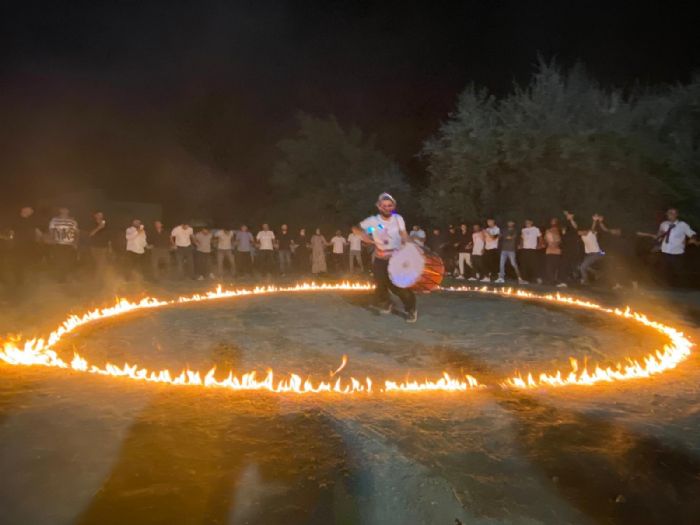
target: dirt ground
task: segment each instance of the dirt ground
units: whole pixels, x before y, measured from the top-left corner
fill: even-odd
[[[272,395],[150,385],[55,370],[0,365],[0,521],[5,524],[334,524],[477,524],[700,523],[700,361],[696,353],[678,369],[653,379],[597,386],[517,392],[496,389],[450,394],[327,396]],[[368,294],[354,292],[242,298],[135,313],[88,327],[61,342],[60,352],[69,357],[75,349],[95,361],[134,362],[151,367],[252,370],[274,368],[276,373],[298,372],[325,379],[347,353],[346,376],[401,379],[435,377],[442,371],[468,373],[491,385],[515,370],[566,368],[569,356],[607,363],[647,353],[664,342],[659,336],[636,325],[583,310],[470,294],[437,293],[419,297],[419,323],[408,326],[399,315],[379,316],[368,310]],[[28,296],[3,302],[0,332],[43,333],[61,321],[67,312],[112,302],[115,294],[136,297],[146,292],[166,298],[207,288],[212,284],[174,282],[157,285],[122,284],[102,291],[75,285],[38,285]],[[606,304],[629,304],[679,327],[699,341],[700,293],[646,292],[630,295],[592,294]]]

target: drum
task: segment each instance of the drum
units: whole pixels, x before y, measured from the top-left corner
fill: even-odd
[[[402,288],[409,288],[415,291],[427,293],[440,287],[444,273],[444,265],[440,257],[423,249],[412,243],[408,243],[390,257],[388,268],[389,277],[396,286]]]

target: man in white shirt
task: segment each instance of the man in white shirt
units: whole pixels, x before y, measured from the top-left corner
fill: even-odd
[[[224,261],[228,261],[231,277],[235,276],[236,268],[233,252],[233,245],[235,238],[235,232],[231,229],[219,229],[214,232],[214,238],[217,242],[217,268],[219,277],[223,279],[224,273]]]
[[[682,284],[685,276],[685,252],[687,243],[697,244],[696,233],[687,223],[679,219],[679,214],[677,208],[669,208],[666,213],[667,220],[661,223],[657,235],[657,241],[661,242],[662,261],[664,274],[668,284],[676,286]]]
[[[500,233],[500,229],[496,224],[495,219],[489,218],[487,221],[487,226],[484,232],[485,245],[484,246],[484,265],[486,269],[486,275],[482,278],[482,282],[489,282],[493,279],[497,279],[498,275],[498,263],[499,265],[498,249]]]
[[[270,230],[269,225],[266,223],[262,225],[262,230],[258,232],[256,239],[259,251],[258,254],[258,267],[262,273],[271,276],[273,263],[273,254],[275,237],[274,232]]]
[[[130,279],[135,274],[138,278],[143,276],[145,261],[145,251],[147,243],[146,233],[143,225],[139,219],[134,219],[131,226],[125,231],[127,259],[127,279]]]
[[[541,248],[543,243],[541,230],[535,226],[533,220],[527,219],[524,226],[521,230],[520,243],[521,250],[520,255],[522,260],[521,269],[522,278],[530,282],[541,282],[540,268],[538,264],[538,249]]]
[[[194,245],[194,232],[191,226],[187,223],[182,223],[171,230],[171,241],[176,250],[176,257],[179,275],[183,277],[187,274],[190,278],[194,278],[193,243]]]
[[[341,230],[336,230],[335,236],[331,238],[330,243],[332,247],[332,258],[333,262],[334,270],[337,275],[341,274],[343,270],[344,250],[347,243],[346,239],[342,235]]]
[[[364,271],[363,267],[362,254],[362,238],[358,235],[353,232],[351,232],[348,237],[349,249],[349,269],[351,273],[354,273],[354,266],[356,262],[360,272]]]
[[[391,282],[388,272],[388,266],[391,256],[403,246],[403,244],[410,241],[403,218],[395,212],[397,202],[389,193],[381,193],[376,204],[379,214],[368,217],[357,226],[353,228],[353,232],[358,235],[366,242],[375,244],[375,255],[373,263],[373,271],[375,283],[376,307],[380,313],[390,313],[392,308],[389,293],[390,291],[399,297],[403,304],[406,314],[406,322],[413,323],[417,321],[416,299],[414,293],[409,288],[399,288]]]
[[[473,224],[472,243],[472,248],[471,263],[474,271],[474,275],[467,280],[474,281],[479,280],[484,274],[483,253],[484,255],[485,241],[484,232],[483,232],[480,224]]]
[[[597,235],[599,226],[599,222],[603,222],[603,217],[595,213],[592,218],[593,220],[590,230],[582,230],[578,232],[584,245],[584,257],[580,267],[581,277],[581,284],[586,285],[590,283],[590,275],[591,273],[594,277],[596,273],[592,266],[602,259],[604,255],[600,248]]]

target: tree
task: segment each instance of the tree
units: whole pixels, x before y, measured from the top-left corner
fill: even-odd
[[[277,144],[282,158],[275,166],[271,182],[273,189],[273,204],[270,209],[276,210],[277,220],[309,225],[329,225],[340,227],[356,223],[373,210],[374,199],[380,192],[387,191],[403,202],[409,195],[409,187],[398,165],[376,148],[373,137],[366,137],[358,128],[343,129],[334,117],[318,118],[301,113],[298,117],[299,129],[293,138],[286,139]]]
[[[698,113],[700,89],[697,80],[689,85],[652,91],[637,90],[626,96],[620,90],[604,89],[588,76],[580,65],[564,72],[554,64],[541,61],[526,88],[516,87],[511,94],[499,100],[485,90],[471,86],[460,95],[455,111],[441,127],[438,133],[424,144],[423,153],[428,159],[429,183],[421,202],[425,215],[441,222],[462,218],[475,221],[491,214],[501,219],[545,218],[567,208],[586,214],[596,212],[612,215],[618,224],[632,225],[649,218],[660,207],[677,202],[696,206],[688,212],[697,213],[698,179]]]

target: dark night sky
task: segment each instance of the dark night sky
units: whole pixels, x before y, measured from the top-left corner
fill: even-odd
[[[155,171],[167,172],[173,162],[214,167],[259,191],[274,157],[274,144],[293,129],[295,112],[301,110],[320,115],[335,114],[343,124],[355,124],[377,135],[380,146],[415,177],[420,177],[420,167],[412,157],[453,106],[457,93],[472,81],[502,94],[529,76],[538,52],[567,64],[580,59],[600,81],[625,87],[638,79],[645,83],[687,81],[699,65],[698,17],[686,7],[675,7],[669,2],[537,2],[531,1],[462,1],[455,7],[438,1],[419,4],[384,2],[322,2],[320,8],[304,2],[198,2],[187,6],[179,2],[122,2],[107,6],[92,2],[53,2],[44,6],[23,1],[5,8],[1,23],[0,108],[2,119],[0,168],[9,196],[68,189],[73,185],[103,186],[120,199],[140,192],[146,200],[158,198],[148,176]]]

